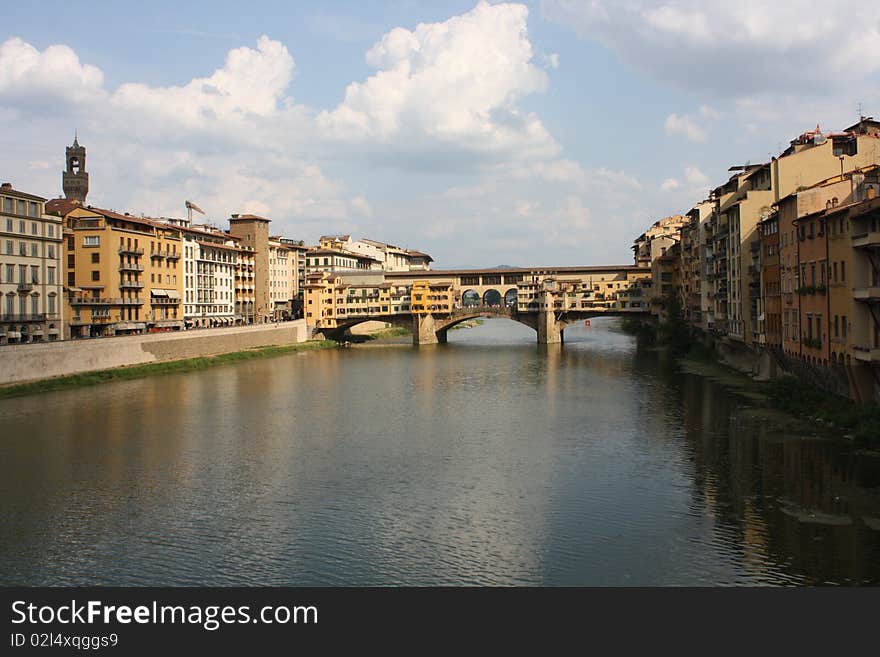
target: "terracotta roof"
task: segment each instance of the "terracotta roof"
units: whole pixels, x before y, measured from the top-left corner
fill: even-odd
[[[51,214],[63,217],[67,215],[69,212],[78,207],[82,207],[82,203],[77,200],[72,200],[61,198],[48,200],[45,205],[45,211],[47,214]]]
[[[270,219],[262,217],[252,214],[233,214],[229,220],[231,222],[241,220],[254,220],[261,221],[270,222]]]

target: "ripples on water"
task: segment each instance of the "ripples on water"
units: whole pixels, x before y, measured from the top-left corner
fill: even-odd
[[[672,364],[601,321],[567,330],[564,347],[538,347],[529,328],[492,319],[479,328],[451,332],[449,345],[419,349],[391,346],[304,353],[216,368],[2,401],[0,584],[357,585],[435,584],[622,585],[878,583],[880,573],[880,459],[834,442],[780,435],[768,421],[707,380],[677,373]]]

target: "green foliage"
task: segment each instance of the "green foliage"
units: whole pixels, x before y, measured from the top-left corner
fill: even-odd
[[[880,444],[880,408],[876,405],[860,405],[846,398],[808,386],[793,376],[783,376],[762,384],[764,391],[774,406],[794,415],[811,418],[840,429],[851,435],[857,440],[865,443]]]
[[[690,330],[683,313],[681,302],[676,294],[665,296],[663,303],[666,313],[666,320],[660,323],[657,330],[659,343],[667,345],[675,353],[682,354],[687,352],[691,344]]]

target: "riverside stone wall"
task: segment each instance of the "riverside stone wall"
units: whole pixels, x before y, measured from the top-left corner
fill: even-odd
[[[126,366],[235,352],[254,348],[292,344],[309,340],[309,334],[304,319],[274,324],[163,333],[17,345],[0,346],[0,385],[71,375]]]

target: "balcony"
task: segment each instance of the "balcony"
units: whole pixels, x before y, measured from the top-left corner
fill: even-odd
[[[181,303],[181,299],[174,299],[163,297],[152,297],[151,300],[151,305],[156,306],[175,306]]]
[[[852,236],[852,246],[855,248],[880,248],[880,232],[876,231]]]
[[[181,256],[181,254],[177,252],[168,252],[165,257],[169,260],[178,260]]]
[[[29,293],[33,290],[34,284],[30,283],[25,283],[21,282],[17,284],[17,290],[19,294],[25,294]]]
[[[141,265],[129,263],[121,263],[118,268],[119,271],[130,271],[143,272],[145,268]]]
[[[880,348],[872,348],[865,346],[854,345],[853,350],[855,359],[861,362],[876,364],[880,363]]]
[[[81,298],[75,298],[70,300],[70,304],[73,306],[89,306],[112,305],[118,305],[120,299],[103,297],[83,297]]]
[[[119,285],[120,288],[140,289],[144,287],[144,283],[136,281],[121,281]]]
[[[855,288],[853,291],[853,298],[858,301],[866,302],[875,301],[880,301],[880,287],[867,287],[865,288]]]
[[[131,255],[140,256],[144,254],[144,249],[124,246],[120,246],[118,250],[118,254],[123,255],[129,254]]]
[[[117,300],[119,305],[143,305],[145,299],[138,297],[132,298],[123,298]]]
[[[4,323],[9,322],[13,323],[18,322],[47,321],[58,320],[59,316],[56,314],[47,314],[23,314],[19,315],[13,314],[6,314],[0,315],[0,322]]]
[[[159,259],[167,257],[165,253],[161,251],[151,251],[150,256],[152,258],[153,258]]]

